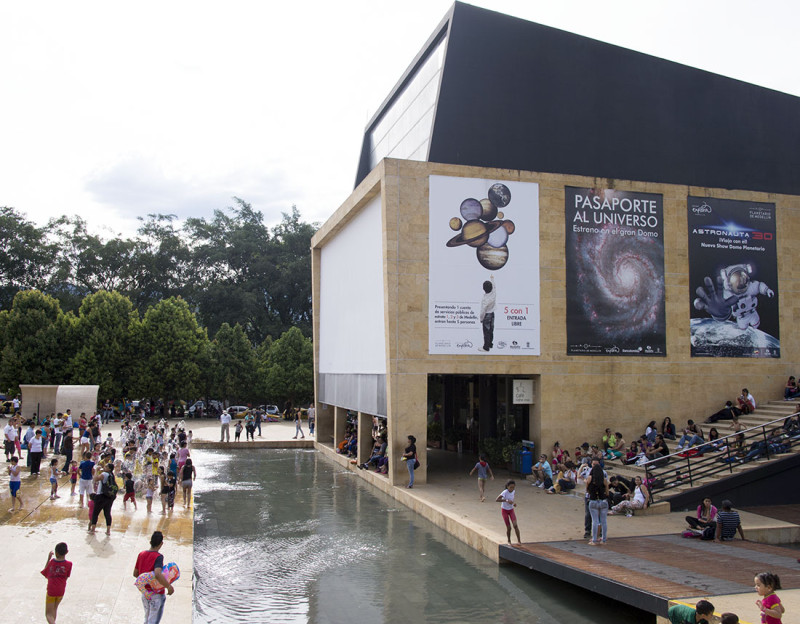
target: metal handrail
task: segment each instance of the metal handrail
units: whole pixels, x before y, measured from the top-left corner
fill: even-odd
[[[733,466],[764,457],[768,459],[776,453],[770,451],[770,439],[776,430],[782,430],[780,443],[790,448],[800,445],[800,411],[789,415],[724,436],[712,441],[705,440],[694,448],[707,449],[702,454],[686,456],[686,449],[672,453],[667,456],[647,461],[641,466],[645,468],[646,482],[652,496],[687,484],[691,487],[704,478],[724,472],[733,473]],[[740,452],[750,448],[755,441],[763,442],[763,452],[749,459],[744,456],[740,456]],[[798,421],[798,427],[792,435],[787,434],[783,424],[794,418]],[[714,451],[710,446],[725,447],[724,451]],[[737,447],[733,448],[738,441],[742,441]]]

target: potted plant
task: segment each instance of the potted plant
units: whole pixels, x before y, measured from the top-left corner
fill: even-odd
[[[522,450],[523,446],[520,441],[509,441],[503,448],[502,452],[503,458],[509,471],[513,470],[513,463],[515,455],[518,451]]]
[[[434,448],[440,448],[442,440],[442,427],[440,423],[436,422],[430,422],[427,427],[427,442],[429,447]]]

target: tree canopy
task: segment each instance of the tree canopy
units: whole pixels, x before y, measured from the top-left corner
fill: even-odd
[[[136,237],[113,237],[106,240],[89,232],[88,224],[82,218],[62,216],[39,228],[13,207],[0,207],[0,310],[10,310],[16,293],[34,288],[56,299],[65,313],[77,314],[85,298],[101,291],[115,291],[129,299],[141,317],[152,305],[172,297],[180,297],[196,315],[199,323],[215,336],[224,323],[239,324],[252,344],[260,344],[268,336],[278,337],[291,327],[297,327],[307,336],[311,336],[311,299],[310,240],[318,226],[304,222],[295,206],[272,228],[265,225],[263,214],[244,200],[236,197],[232,206],[215,212],[212,218],[189,218],[181,225],[174,214],[152,214],[142,219]]]
[[[16,394],[20,384],[98,384],[101,399],[153,397],[167,401],[212,398],[243,404],[282,403],[287,399],[303,403],[313,398],[313,353],[310,340],[297,328],[290,328],[275,340],[268,336],[258,345],[251,344],[242,325],[223,323],[212,342],[185,300],[179,297],[169,297],[149,306],[141,317],[130,299],[117,292],[99,291],[83,298],[77,314],[63,312],[57,299],[35,289],[18,292],[9,310],[0,311],[0,390]]]

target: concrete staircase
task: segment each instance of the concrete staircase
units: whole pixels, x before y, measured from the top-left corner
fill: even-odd
[[[691,486],[687,483],[654,494],[654,512],[658,513],[657,509],[670,510],[667,503],[669,499],[692,490],[727,478],[733,475],[752,470],[778,459],[800,452],[800,447],[795,447],[788,452],[769,459],[762,458],[743,464],[734,464],[731,471],[726,470],[702,479],[694,479]],[[798,402],[794,401],[770,401],[760,405],[755,412],[740,417],[740,422],[747,428],[763,425],[777,419],[783,419],[794,413]],[[645,471],[643,467],[632,465],[625,465],[616,460],[606,461],[605,468],[609,475],[619,475],[631,480],[636,476],[645,477]],[[721,437],[734,433],[730,427],[731,421],[720,421],[714,424],[702,424],[703,429],[706,436],[712,427],[717,427]],[[687,464],[685,460],[677,460],[673,459],[668,466],[685,472]],[[670,449],[675,451],[676,441],[669,441]],[[666,504],[658,505],[659,501]]]

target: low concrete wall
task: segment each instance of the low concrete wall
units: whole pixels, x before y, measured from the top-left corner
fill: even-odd
[[[232,451],[254,449],[271,449],[314,448],[314,440],[265,440],[245,442],[217,442],[194,440],[190,446],[194,449],[201,449],[206,450],[210,449]]]

